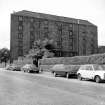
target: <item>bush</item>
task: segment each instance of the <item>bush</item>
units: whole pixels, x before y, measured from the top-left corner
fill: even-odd
[[[41,64],[44,65],[51,65],[60,64],[71,65],[69,64],[73,65],[77,65],[88,64],[105,64],[105,54],[93,54],[95,55],[86,56],[82,56],[68,57],[64,57],[50,58],[45,58],[41,60]]]

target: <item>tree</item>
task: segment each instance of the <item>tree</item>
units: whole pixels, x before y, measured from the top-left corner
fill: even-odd
[[[39,59],[42,59],[43,57],[50,58],[54,56],[54,51],[56,47],[56,44],[54,40],[44,39],[45,40],[40,40],[34,41],[34,43],[32,49],[30,49],[28,56],[27,54],[28,58],[30,55],[33,59],[33,64],[35,64],[38,68],[39,64]]]
[[[34,56],[39,58],[40,60],[43,56],[46,57],[50,57],[54,56],[54,51],[56,47],[56,42],[53,40],[47,39],[47,38],[43,40],[40,40],[34,41],[34,44],[32,49],[30,49],[29,54],[29,56],[33,56],[34,58]]]
[[[53,52],[54,53],[55,48],[56,50],[57,44],[54,40],[50,39],[52,40],[45,39],[43,42],[44,44],[44,48],[48,50],[49,52]]]
[[[10,58],[10,51],[6,48],[2,48],[0,51],[0,59],[1,63],[4,62],[5,62],[5,67],[7,62]]]
[[[39,40],[35,41],[34,40],[34,44],[32,48],[33,49],[30,49],[28,56],[35,57],[42,58],[44,51],[43,43]]]

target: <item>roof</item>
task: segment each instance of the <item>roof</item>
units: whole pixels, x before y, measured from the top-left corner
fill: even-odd
[[[69,23],[73,23],[87,25],[89,25],[96,26],[90,22],[86,20],[79,19],[71,18],[60,16],[53,15],[41,13],[34,12],[23,10],[21,11],[12,13],[15,15],[26,16],[37,18],[46,19],[57,21],[60,21]]]

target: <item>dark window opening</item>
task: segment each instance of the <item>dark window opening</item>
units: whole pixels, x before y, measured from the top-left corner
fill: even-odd
[[[18,56],[23,56],[23,49],[19,48],[18,51]]]
[[[30,49],[32,49],[34,45],[34,40],[32,41],[30,41]]]
[[[83,55],[86,55],[86,40],[87,39],[83,38],[83,43],[82,41],[83,47]]]
[[[69,32],[69,36],[70,38],[73,34],[73,31],[72,30],[68,30]]]
[[[32,30],[30,33],[30,40],[34,40],[35,39],[34,32]]]
[[[18,46],[21,47],[23,47],[23,41],[21,40],[18,41]]]
[[[23,38],[23,34],[21,33],[18,34],[18,39],[22,39]]]

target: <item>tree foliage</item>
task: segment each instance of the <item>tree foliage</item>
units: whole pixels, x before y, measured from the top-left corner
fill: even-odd
[[[2,48],[0,51],[0,60],[1,62],[5,62],[6,63],[10,58],[10,53],[9,49],[5,48]]]
[[[42,58],[43,56],[46,57],[50,57],[54,56],[54,51],[56,48],[56,42],[54,40],[44,39],[45,40],[40,40],[34,41],[34,43],[33,48],[29,51],[29,55],[34,56],[36,56]]]

